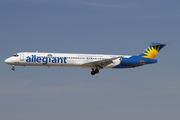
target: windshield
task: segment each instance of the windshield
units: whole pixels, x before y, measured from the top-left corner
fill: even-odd
[[[14,54],[13,56],[18,57],[19,55],[18,54]]]

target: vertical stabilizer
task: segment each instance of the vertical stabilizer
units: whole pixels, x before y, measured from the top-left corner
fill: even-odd
[[[150,45],[142,54],[138,55],[138,56],[146,58],[154,59],[161,50],[162,48],[166,46],[166,44],[158,43],[151,43]]]

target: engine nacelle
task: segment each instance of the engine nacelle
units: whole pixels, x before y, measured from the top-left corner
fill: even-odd
[[[136,66],[143,65],[146,63],[144,62],[146,61],[135,58],[121,58],[121,64],[131,66]]]

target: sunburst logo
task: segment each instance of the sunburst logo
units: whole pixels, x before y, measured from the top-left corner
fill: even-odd
[[[52,55],[50,54],[48,54],[47,57],[52,57]]]
[[[160,51],[160,50],[163,48],[159,46],[161,45],[152,45],[146,49],[143,53],[146,55],[144,56],[142,56],[142,57],[154,59]]]

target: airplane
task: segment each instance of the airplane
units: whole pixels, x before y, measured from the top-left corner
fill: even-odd
[[[156,56],[161,50],[164,47],[170,43],[161,44],[163,43],[151,43],[149,47],[142,53],[137,55],[113,55],[93,54],[84,54],[64,53],[44,53],[36,51],[37,52],[22,52],[14,54],[13,56],[6,59],[5,63],[10,65],[12,66],[12,70],[15,70],[14,66],[46,66],[51,67],[55,66],[60,67],[76,67],[87,68],[92,69],[91,74],[92,75],[99,73],[99,70],[105,68],[133,68],[149,64],[157,63],[157,59],[154,59]]]

